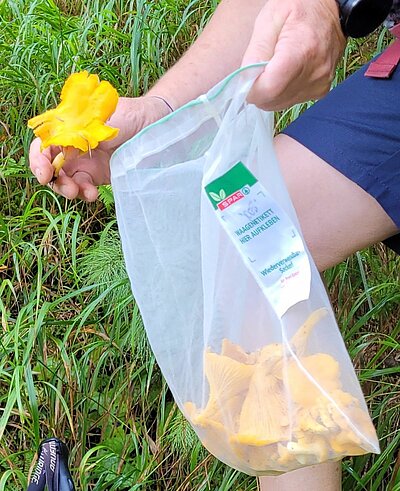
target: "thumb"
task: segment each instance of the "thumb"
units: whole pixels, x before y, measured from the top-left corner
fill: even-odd
[[[256,20],[250,41],[242,60],[242,67],[245,66],[256,63],[268,61],[273,57],[276,45],[281,31],[284,24],[284,19],[273,14],[273,7],[270,6],[270,2],[267,3],[260,12]]]

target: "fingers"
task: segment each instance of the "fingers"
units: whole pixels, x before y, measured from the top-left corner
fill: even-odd
[[[242,60],[242,66],[250,65],[261,62],[270,61],[274,54],[276,45],[285,22],[287,15],[286,11],[276,9],[268,2],[262,9],[256,19],[251,39]]]
[[[74,199],[78,197],[79,191],[79,187],[74,181],[71,177],[67,176],[62,170],[57,179],[53,182],[52,182],[50,186],[52,190],[68,199]]]
[[[287,42],[281,42],[281,46],[278,47],[275,54],[262,73],[255,82],[248,96],[248,102],[252,103],[265,110],[276,111],[281,110],[298,103],[313,99],[318,99],[322,97],[329,91],[334,72],[331,70],[331,66],[322,62],[316,67],[309,70],[309,63],[305,60],[313,58],[312,54],[299,54],[293,46],[289,46]]]
[[[334,75],[336,65],[343,51],[346,42],[340,28],[338,8],[334,0],[293,0],[289,3],[278,0],[269,0],[260,12],[254,27],[254,31],[243,61],[244,65],[264,61],[269,62],[264,71],[256,81],[247,100],[266,110],[280,110],[297,103],[312,99],[318,99],[327,93]]]
[[[243,59],[243,65],[250,64],[268,60],[268,64],[254,84],[248,96],[248,102],[255,104],[262,109],[271,110],[277,110],[292,103],[292,98],[290,92],[292,88],[293,81],[297,81],[302,71],[302,57],[296,48],[298,33],[290,33],[287,28],[290,12],[286,6],[279,6],[270,1],[263,8],[257,18],[249,45]],[[293,44],[293,37],[297,39]]]
[[[264,71],[255,82],[248,96],[248,102],[255,104],[261,108],[267,110],[279,110],[301,101],[303,96],[301,87],[296,86],[292,87],[292,81],[297,80],[301,77],[302,67],[297,58],[292,56],[289,52],[284,52],[274,56],[269,64],[265,67]]]
[[[41,143],[40,139],[36,138],[32,142],[29,153],[29,159],[31,171],[42,185],[47,184],[53,178],[54,170],[53,166],[51,164],[52,157],[51,150],[47,148],[42,152],[40,147]]]
[[[54,181],[54,169],[52,162],[55,157],[61,150],[56,147],[48,148],[41,151],[40,144],[40,139],[37,138],[32,142],[29,155],[30,167],[33,173],[42,185],[50,184],[51,189],[68,199],[74,199],[78,198],[90,202],[95,201],[98,196],[97,185],[109,182],[109,169],[107,152],[100,150],[96,150],[97,153],[90,155],[84,155],[80,156],[78,151],[72,148],[64,149],[66,157],[65,163],[59,173],[58,177]]]
[[[92,202],[96,200],[98,196],[98,192],[97,188],[93,183],[92,177],[87,173],[83,171],[79,171],[74,174],[74,182],[78,185],[79,189],[77,197],[88,202]]]
[[[60,175],[51,187],[54,191],[68,199],[74,199],[78,198],[88,202],[91,202],[96,200],[98,196],[98,192],[97,188],[93,183],[92,177],[86,172],[82,171],[78,171],[71,177],[67,176],[64,171],[60,171]]]

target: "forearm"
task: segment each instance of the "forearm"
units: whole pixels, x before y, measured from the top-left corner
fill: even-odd
[[[207,26],[196,41],[179,61],[164,75],[148,93],[150,95],[158,95],[164,97],[175,109],[204,93],[230,73],[240,67],[243,55],[251,38],[255,19],[267,0],[222,0],[216,11]]]

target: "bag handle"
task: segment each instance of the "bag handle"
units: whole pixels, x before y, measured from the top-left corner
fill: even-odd
[[[228,84],[234,84],[232,89],[234,92],[229,103],[228,109],[223,118],[225,120],[231,121],[241,110],[245,104],[247,104],[246,100],[253,85],[256,80],[263,72],[268,62],[263,62],[257,64],[249,65],[241,68],[234,73],[233,77],[228,80]],[[207,107],[213,112],[209,106],[213,106],[213,102],[209,100],[206,95],[207,103]],[[222,124],[221,118],[219,126]]]
[[[214,103],[215,95],[206,94],[200,97],[208,112],[216,122],[219,129],[212,146],[206,153],[207,154],[223,135],[229,135],[229,131],[225,131],[227,128],[248,103],[246,101],[248,95],[256,79],[261,75],[265,68],[268,62],[265,62],[243,67],[235,72],[232,76],[228,78],[221,90],[229,90],[233,92],[232,96],[228,101],[228,107],[225,114],[221,115]],[[219,161],[215,160],[205,171],[203,177],[203,183],[207,183],[214,174],[219,165]],[[228,86],[233,83],[232,87]]]

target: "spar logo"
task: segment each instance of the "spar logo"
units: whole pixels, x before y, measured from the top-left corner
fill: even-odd
[[[218,208],[222,211],[226,209],[237,202],[245,197],[250,191],[247,186],[242,189],[235,192],[228,196],[226,196],[226,192],[222,189],[218,193],[210,192],[210,196],[217,204]]]

